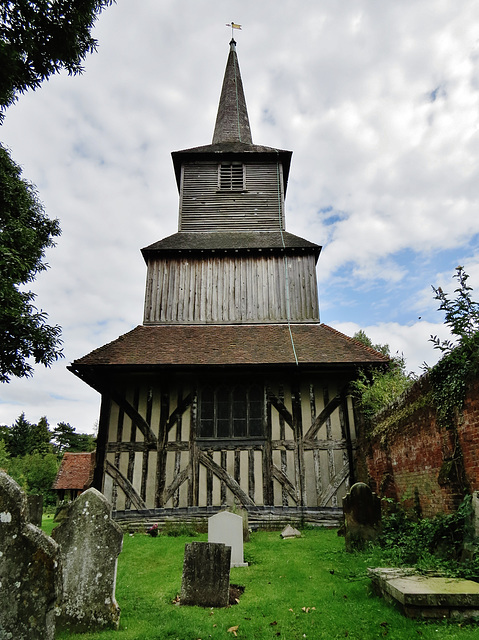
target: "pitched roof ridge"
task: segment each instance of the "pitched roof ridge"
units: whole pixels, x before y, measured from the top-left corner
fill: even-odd
[[[374,355],[379,356],[385,361],[390,361],[390,357],[385,355],[373,348],[368,346],[361,342],[341,332],[326,324],[322,323],[321,322],[321,326],[333,333],[343,337],[343,338],[352,343],[361,347],[370,353]]]

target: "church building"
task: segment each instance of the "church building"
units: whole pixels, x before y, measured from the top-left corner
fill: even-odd
[[[102,395],[94,484],[112,503],[115,517],[154,517],[159,520],[165,514],[210,514],[228,505],[241,505],[259,521],[286,514],[314,520],[340,506],[352,478],[355,443],[354,411],[347,387],[361,369],[384,365],[388,358],[320,322],[316,268],[321,246],[285,231],[285,202],[292,152],[253,144],[234,39],[231,40],[212,143],[171,154],[179,193],[178,232],[142,249],[147,269],[143,324],[70,364],[70,370]]]

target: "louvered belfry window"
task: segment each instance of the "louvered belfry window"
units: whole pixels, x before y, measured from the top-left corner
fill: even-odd
[[[219,189],[222,191],[243,191],[245,188],[245,173],[244,164],[231,162],[229,163],[221,163],[219,166]]]

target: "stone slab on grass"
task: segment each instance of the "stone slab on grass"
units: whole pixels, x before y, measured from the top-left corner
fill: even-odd
[[[389,601],[395,602],[407,617],[416,618],[466,618],[479,617],[479,583],[468,580],[436,576],[426,576],[418,574],[412,569],[380,568],[368,569],[374,591]]]

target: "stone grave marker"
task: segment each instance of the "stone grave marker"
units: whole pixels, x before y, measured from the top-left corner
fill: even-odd
[[[105,497],[94,488],[90,488],[79,496],[70,506],[67,517],[51,534],[60,545],[63,568],[63,600],[58,625],[72,631],[92,631],[110,628],[119,629],[120,609],[115,598],[117,560],[122,548],[123,536],[122,530],[111,518],[111,506]]]
[[[284,539],[294,538],[299,537],[301,537],[301,532],[297,529],[291,526],[292,525],[287,525],[283,530],[281,533],[281,537]]]
[[[471,497],[471,512],[466,516],[465,527],[465,536],[463,541],[461,557],[461,561],[465,563],[472,561],[477,551],[477,547],[479,544],[479,491],[473,491]]]
[[[41,528],[42,521],[43,509],[43,495],[27,495],[27,508],[28,518],[31,523]]]
[[[185,550],[180,601],[181,605],[195,605],[205,607],[226,607],[229,602],[229,591],[231,548],[221,543],[199,542],[194,542],[185,545]]]
[[[472,530],[472,534],[474,539],[479,543],[479,491],[474,491],[472,494],[472,509],[473,513]]]
[[[243,539],[243,517],[227,511],[222,511],[208,518],[208,542],[215,543],[223,543],[231,548],[231,567],[243,567],[249,565],[244,562]]]
[[[27,504],[27,497],[16,482],[4,472],[0,470],[0,639],[5,640],[27,638],[31,640],[53,640],[55,633],[55,607],[61,592],[61,567],[57,543],[28,521]]]
[[[370,487],[364,483],[359,482],[352,486],[349,493],[343,499],[343,511],[345,519],[345,536],[346,550],[351,551],[363,549],[367,542],[375,540],[380,530],[381,524],[381,502],[379,497],[371,491]]]

